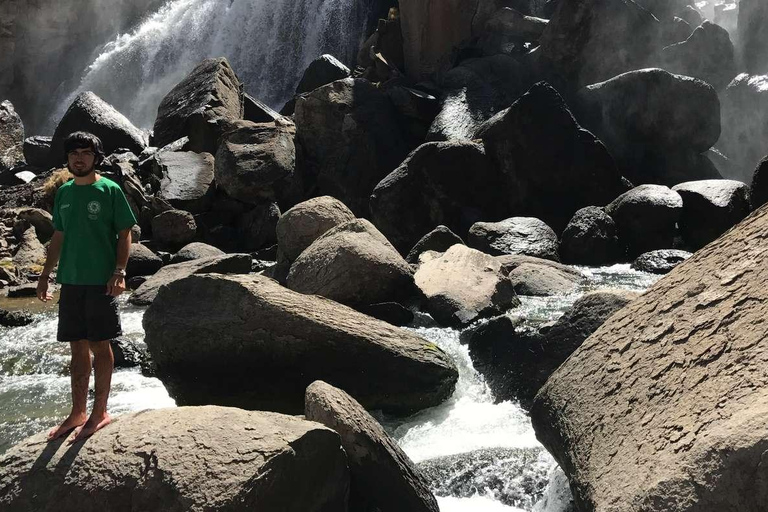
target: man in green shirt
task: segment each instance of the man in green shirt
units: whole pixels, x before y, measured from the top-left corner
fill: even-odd
[[[131,240],[130,229],[137,222],[119,185],[97,173],[96,168],[104,157],[103,146],[99,138],[87,132],[76,132],[69,135],[64,142],[68,169],[75,177],[60,187],[55,198],[53,213],[54,234],[49,245],[47,258],[37,286],[37,297],[44,302],[53,299],[48,289],[49,275],[60,260],[56,281],[62,285],[59,303],[58,341],[69,342],[72,353],[71,365],[72,411],[60,425],[49,432],[48,439],[53,440],[75,430],[70,442],[81,441],[111,422],[106,408],[114,362],[110,341],[122,334],[117,298],[125,289],[125,269],[129,255]],[[95,397],[91,416],[87,415],[86,406],[91,367],[95,372]]]

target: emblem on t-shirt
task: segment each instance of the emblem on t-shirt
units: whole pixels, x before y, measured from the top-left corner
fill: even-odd
[[[94,215],[98,214],[101,210],[101,206],[99,202],[97,201],[92,201],[88,203],[87,208],[89,213]]]

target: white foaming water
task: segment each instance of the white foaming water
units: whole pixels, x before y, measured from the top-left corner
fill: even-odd
[[[485,496],[475,496],[470,498],[440,497],[437,499],[441,512],[526,512],[522,509],[504,505],[493,499]]]
[[[90,90],[114,106],[135,124],[143,128],[152,128],[161,99],[198,64],[208,57],[226,57],[250,94],[278,109],[291,97],[304,71],[310,62],[322,54],[329,53],[348,65],[353,64],[374,0],[230,0],[173,0],[143,22],[131,33],[117,36],[89,66],[78,88],[59,102],[59,110],[49,122],[53,128],[78,93]]]

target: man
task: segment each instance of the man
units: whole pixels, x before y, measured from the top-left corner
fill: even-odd
[[[61,284],[57,339],[62,342],[69,342],[72,354],[70,369],[71,377],[72,407],[71,414],[48,434],[49,441],[66,435],[74,429],[71,443],[84,439],[110,423],[107,406],[114,360],[110,340],[122,335],[117,298],[125,289],[125,272],[131,244],[130,228],[137,222],[118,184],[96,173],[96,168],[104,158],[103,146],[99,138],[87,132],[74,132],[64,140],[68,169],[75,177],[60,187],[55,197],[53,214],[54,234],[49,245],[47,258],[37,286],[37,297],[44,302],[52,299],[48,286],[50,274],[60,259],[56,282]],[[91,415],[87,416],[86,406],[91,368],[91,352],[95,377],[95,397]]]

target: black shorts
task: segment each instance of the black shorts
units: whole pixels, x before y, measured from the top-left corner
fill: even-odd
[[[95,341],[112,340],[122,335],[117,296],[106,295],[106,285],[76,285],[62,284],[60,293],[58,327],[57,340],[64,342],[84,340]]]

